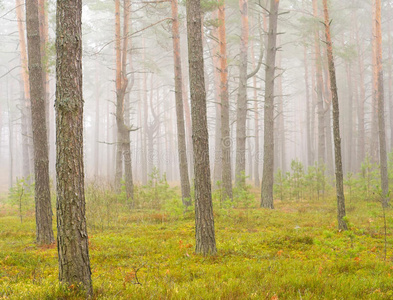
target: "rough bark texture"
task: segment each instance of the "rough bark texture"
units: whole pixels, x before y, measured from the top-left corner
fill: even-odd
[[[187,19],[189,74],[191,98],[192,120],[192,132],[194,159],[195,183],[195,203],[196,253],[207,255],[213,255],[217,252],[215,239],[214,222],[211,192],[208,137],[207,120],[206,95],[205,88],[203,51],[201,29],[201,9],[199,0],[188,0],[186,8],[187,12]]]
[[[382,51],[381,8],[381,0],[375,0],[375,4],[376,16],[375,20],[376,32],[376,68],[377,74],[378,90],[376,91],[378,108],[378,125],[379,147],[380,171],[381,175],[382,201],[383,206],[386,207],[389,205],[389,186],[388,175],[387,162],[386,141],[385,126],[385,122],[384,95],[383,69],[382,62]]]
[[[276,62],[277,25],[279,0],[270,0],[269,19],[268,42],[267,47],[265,73],[265,82],[264,125],[264,158],[262,183],[261,192],[261,207],[274,209],[273,200],[273,187],[274,179],[273,181],[274,171],[274,90]]]
[[[221,127],[222,173],[222,198],[224,201],[228,199],[232,200],[232,181],[231,158],[231,150],[232,140],[230,135],[229,118],[229,106],[228,83],[228,74],[226,50],[225,9],[225,3],[223,0],[218,12],[218,18],[220,25],[218,30],[219,34],[220,54],[220,84],[221,92],[220,90],[221,110]]]
[[[82,83],[82,37],[81,24],[82,0],[57,0],[56,25],[56,49],[57,53],[56,70],[56,144],[57,202],[57,225],[58,235],[57,239],[59,262],[59,280],[67,284],[81,284],[88,295],[92,295],[91,273],[88,248],[88,239],[86,226],[85,209],[84,176],[83,149],[83,106]]]
[[[330,84],[332,96],[333,116],[333,126],[334,142],[335,162],[336,184],[337,203],[338,221],[338,226],[339,230],[348,230],[347,225],[344,219],[345,215],[345,200],[344,195],[343,176],[343,172],[341,150],[340,123],[339,125],[339,106],[337,89],[336,80],[335,68],[334,64],[332,42],[330,33],[329,12],[328,14],[327,0],[323,0],[324,13],[325,21],[325,34],[327,46],[327,53],[329,70]]]
[[[246,148],[246,131],[247,109],[247,75],[248,41],[249,30],[248,19],[248,0],[239,0],[239,4],[241,16],[241,38],[239,64],[239,82],[237,104],[236,147],[235,182],[237,186],[245,186],[245,168],[246,160],[245,156]]]
[[[52,226],[52,214],[49,179],[49,165],[45,109],[45,91],[43,86],[39,28],[38,11],[38,4],[37,0],[26,1],[26,21],[28,48],[28,57],[31,103],[34,153],[35,194],[35,201],[37,244],[50,244],[54,242],[54,238]]]
[[[178,5],[177,0],[172,0],[172,29],[173,41],[174,63],[175,85],[176,116],[177,122],[178,145],[179,165],[180,176],[182,196],[183,205],[187,207],[191,205],[190,185],[188,173],[187,153],[186,142],[183,101],[182,86],[182,70],[181,65],[180,42],[179,24],[178,15]]]

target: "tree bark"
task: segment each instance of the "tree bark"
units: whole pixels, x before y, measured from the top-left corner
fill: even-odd
[[[277,28],[278,14],[279,0],[270,0],[269,21],[268,41],[266,57],[265,79],[264,128],[264,158],[262,183],[261,192],[261,207],[273,209],[274,207],[273,201],[274,153],[274,91],[276,62],[276,53],[277,49],[276,45],[277,39]]]
[[[333,116],[334,149],[335,155],[336,186],[337,202],[337,210],[338,226],[339,230],[348,230],[347,224],[344,218],[346,214],[345,211],[345,203],[343,181],[343,175],[341,151],[341,139],[340,135],[339,112],[339,106],[334,62],[333,53],[332,42],[330,32],[330,23],[327,2],[327,0],[323,0],[325,27],[325,33],[327,48],[327,53],[329,72],[331,92],[332,96]]]
[[[37,0],[26,1],[26,21],[28,48],[28,57],[31,103],[34,153],[35,192],[35,194],[37,244],[50,244],[54,242],[54,238],[52,226],[52,214],[49,179],[49,162],[46,124],[45,107],[45,91],[43,87],[41,56],[38,11],[38,4]]]
[[[222,200],[232,200],[232,181],[231,158],[231,148],[232,140],[230,135],[229,118],[229,106],[228,83],[228,75],[226,47],[225,5],[224,0],[218,10],[218,19],[220,23],[218,30],[219,34],[220,54],[220,80],[221,120],[221,138],[222,160]]]
[[[241,38],[239,64],[239,81],[237,105],[236,146],[235,184],[238,186],[245,186],[245,168],[246,160],[245,156],[246,148],[246,131],[247,109],[247,69],[248,47],[249,28],[248,19],[248,0],[239,0],[239,4],[241,16]]]
[[[179,23],[178,16],[178,5],[177,0],[172,0],[172,27],[173,43],[174,63],[175,85],[176,116],[177,122],[178,146],[179,164],[182,198],[183,204],[186,208],[191,205],[191,201],[190,186],[188,174],[187,151],[184,118],[183,98],[182,91],[182,70],[181,66],[180,43]]]
[[[207,116],[203,52],[201,29],[201,8],[199,0],[189,0],[186,5],[187,15],[188,48],[189,70],[189,75],[191,96],[192,122],[192,132],[194,159],[195,185],[195,203],[196,253],[206,255],[213,255],[217,253],[215,238],[213,210],[211,194],[211,189],[208,139]]]
[[[83,152],[83,110],[82,79],[82,31],[81,26],[82,0],[73,0],[67,1],[57,0],[56,26],[56,49],[57,53],[56,68],[56,143],[57,203],[57,225],[58,235],[57,240],[59,260],[59,281],[69,284],[82,285],[88,295],[92,297],[92,286],[85,213],[84,173]]]

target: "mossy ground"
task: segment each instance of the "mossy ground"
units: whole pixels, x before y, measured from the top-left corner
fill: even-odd
[[[337,232],[335,198],[330,196],[318,201],[297,201],[275,202],[276,210],[258,209],[256,203],[248,209],[215,209],[215,223],[218,254],[212,258],[194,254],[194,221],[192,212],[174,216],[162,211],[143,210],[133,211],[122,210],[100,226],[89,226],[89,239],[94,295],[94,299],[393,299],[392,224],[391,211],[387,210],[387,252],[385,261],[384,232],[382,210],[379,203],[353,200],[346,207],[351,230],[347,232]],[[57,278],[57,247],[39,247],[34,243],[35,235],[34,215],[29,213],[21,224],[15,209],[3,204],[0,208],[0,299],[83,299],[82,295],[76,288],[60,285]]]

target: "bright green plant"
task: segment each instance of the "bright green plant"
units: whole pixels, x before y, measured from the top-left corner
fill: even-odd
[[[29,184],[29,178],[17,178],[14,186],[10,189],[9,196],[9,200],[10,204],[18,206],[18,212],[21,223],[23,222],[23,216],[25,212],[33,207],[34,203],[34,194],[33,192],[34,188],[33,184]]]
[[[146,186],[143,186],[135,190],[135,200],[137,205],[140,208],[160,209],[164,207],[166,202],[167,201],[174,198],[179,197],[175,189],[170,187],[167,181],[165,173],[161,175],[158,169],[154,168],[152,172],[149,176],[149,180]]]

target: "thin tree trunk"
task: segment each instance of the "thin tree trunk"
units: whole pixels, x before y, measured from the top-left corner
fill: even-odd
[[[323,88],[322,67],[320,46],[319,37],[319,29],[316,27],[314,30],[314,37],[315,57],[315,61],[316,81],[317,103],[318,125],[318,164],[322,166],[325,162],[325,153],[326,149],[325,138],[325,114],[323,100]],[[313,0],[313,14],[315,19],[319,19],[318,12],[318,7],[317,0]]]
[[[207,118],[206,97],[204,75],[204,68],[203,51],[201,29],[201,8],[199,0],[189,0],[186,5],[187,15],[188,48],[189,58],[189,73],[192,109],[192,131],[194,158],[195,182],[195,203],[196,253],[206,255],[213,255],[217,253],[215,238],[213,210],[211,194],[211,187],[208,137]]]
[[[357,164],[358,166],[357,168],[359,171],[361,163],[364,161],[365,155],[365,130],[364,109],[364,105],[366,98],[365,91],[364,68],[364,62],[362,45],[360,40],[359,33],[359,29],[357,25],[356,25],[355,29],[355,33],[356,43],[358,55],[358,67],[359,81],[358,83],[360,95],[359,96],[357,106],[357,112],[358,124],[357,129],[358,133],[357,152]],[[353,23],[358,24],[358,20],[357,15],[355,10],[355,22]]]
[[[99,158],[100,154],[99,149],[99,144],[100,122],[100,112],[99,108],[100,98],[100,89],[99,80],[100,80],[99,76],[100,70],[99,65],[97,60],[96,66],[95,83],[95,122],[94,131],[95,129],[94,138],[94,175],[96,179],[98,178],[99,174]]]
[[[325,21],[325,32],[327,47],[327,53],[329,70],[330,84],[332,97],[333,113],[333,124],[334,142],[335,162],[336,182],[336,186],[338,218],[338,226],[339,230],[347,230],[347,224],[344,218],[346,214],[345,211],[345,203],[343,181],[343,175],[341,153],[341,139],[340,135],[339,112],[339,106],[334,62],[333,53],[332,42],[330,32],[330,23],[328,9],[327,4],[327,0],[323,0],[324,13]]]
[[[260,150],[259,145],[259,103],[257,97],[257,84],[256,80],[257,80],[256,76],[253,76],[253,90],[254,112],[254,127],[255,143],[254,166],[254,183],[255,187],[260,188],[259,166],[259,154]],[[251,52],[252,64],[252,68],[255,69],[256,65],[254,52],[253,47],[253,41],[251,41]],[[259,43],[263,43],[262,39]]]
[[[56,48],[57,52],[56,71],[56,133],[57,138],[56,142],[57,199],[57,229],[58,235],[57,240],[59,260],[59,280],[67,284],[82,285],[88,296],[93,294],[92,286],[85,213],[84,173],[83,152],[83,110],[82,79],[82,27],[81,29],[82,0],[72,0],[68,1],[58,0],[57,5],[56,26]]]
[[[264,116],[264,158],[262,183],[261,192],[261,207],[273,209],[274,207],[273,201],[274,153],[274,86],[275,80],[277,41],[277,28],[278,14],[279,0],[270,0],[269,17],[269,23],[268,40],[265,73],[265,98],[264,109],[265,107]]]
[[[26,1],[26,21],[28,48],[28,57],[31,103],[33,136],[34,158],[35,188],[36,222],[37,244],[50,244],[54,242],[54,238],[52,226],[52,214],[49,179],[49,164],[45,109],[45,91],[43,86],[39,28],[38,9],[38,4],[37,0]]]
[[[30,119],[29,117],[31,113],[30,108],[30,100],[29,79],[27,67],[27,58],[25,36],[25,31],[23,19],[23,7],[20,2],[20,0],[16,0],[16,11],[18,24],[19,42],[21,61],[21,94],[20,102],[21,106],[20,108],[21,112],[21,123],[22,145],[23,176],[26,180],[30,174],[29,140],[28,136],[29,130],[29,125]]]
[[[246,160],[245,156],[246,148],[246,131],[247,109],[247,69],[248,47],[249,26],[248,21],[248,0],[239,0],[239,4],[241,16],[241,37],[239,65],[239,81],[237,105],[236,146],[235,184],[238,186],[245,186],[245,168]]]
[[[213,184],[214,188],[219,188],[219,183],[222,179],[222,161],[221,154],[222,156],[221,137],[221,111],[220,88],[220,64],[219,51],[220,47],[219,42],[212,40],[213,44],[214,42],[212,57],[213,64],[214,84],[214,94],[216,103],[215,104],[215,138],[214,165]],[[217,27],[213,26],[212,34],[218,41],[218,32]],[[212,17],[213,19],[217,19],[218,15],[218,11],[214,11]]]
[[[180,43],[180,39],[178,15],[178,5],[177,0],[172,0],[172,29],[173,41],[174,63],[175,85],[175,93],[177,125],[178,143],[179,166],[181,186],[183,204],[186,208],[191,205],[190,182],[189,183],[187,156],[186,139],[184,119],[183,97],[182,92],[182,69],[181,64]]]
[[[116,85],[116,118],[117,130],[116,153],[116,161],[115,182],[114,184],[116,193],[120,193],[121,189],[121,183],[123,167],[122,142],[121,124],[123,120],[124,116],[123,103],[124,98],[124,94],[122,88],[122,76],[121,37],[120,10],[120,0],[115,0],[115,41],[116,63],[116,77],[115,81]]]
[[[223,189],[222,194],[222,199],[225,200],[229,199],[232,200],[232,182],[231,159],[231,146],[232,142],[230,134],[229,119],[229,106],[228,83],[228,73],[226,47],[225,5],[224,0],[218,10],[218,18],[220,25],[218,30],[219,34],[220,52],[220,85],[221,89],[220,93],[221,107],[221,137],[222,159],[222,185]]]
[[[310,103],[309,82],[308,60],[307,59],[307,49],[305,45],[304,46],[304,61],[305,73],[304,80],[305,78],[306,106],[306,122],[307,154],[307,164],[308,166],[312,166],[314,162],[313,149],[312,137],[311,128],[312,119],[315,116],[311,114],[311,111],[310,106],[312,106],[312,103]]]

